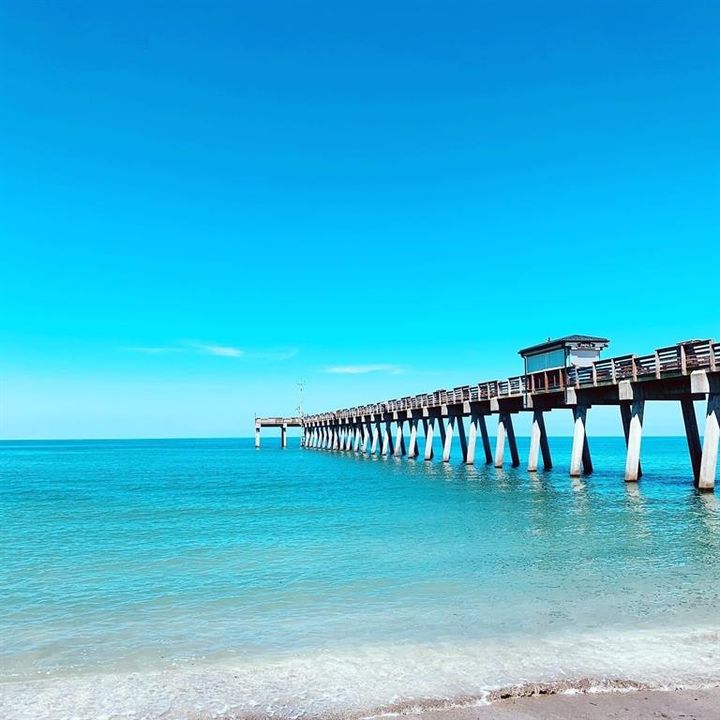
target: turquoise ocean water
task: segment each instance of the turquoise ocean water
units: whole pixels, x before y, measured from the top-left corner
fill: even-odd
[[[268,437],[258,452],[248,440],[9,442],[0,443],[0,716],[7,718],[193,718],[274,714],[286,718],[343,711],[365,713],[403,701],[479,697],[488,689],[531,681],[620,678],[660,685],[697,684],[720,680],[720,510],[717,497],[693,491],[684,438],[646,438],[643,443],[645,477],[636,487],[623,483],[624,445],[621,438],[591,438],[596,474],[580,480],[568,477],[569,438],[550,439],[557,468],[550,473],[414,461],[278,447],[278,439]]]

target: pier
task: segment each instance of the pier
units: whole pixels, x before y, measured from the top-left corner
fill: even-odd
[[[288,427],[303,427],[303,419],[298,416],[295,417],[277,417],[255,418],[255,447],[259,449],[261,441],[261,431],[263,427],[273,427],[280,428],[280,432],[281,448],[287,448],[287,431]]]
[[[593,467],[587,430],[588,419],[592,406],[609,405],[618,406],[627,448],[624,479],[631,484],[642,477],[641,450],[645,405],[646,401],[678,402],[684,422],[693,480],[698,490],[714,490],[720,439],[720,344],[711,340],[693,340],[666,347],[645,355],[626,355],[600,360],[600,352],[608,346],[608,339],[575,334],[520,350],[526,369],[521,375],[386,401],[295,418],[256,419],[256,442],[259,446],[259,427],[278,421],[284,426],[299,425],[303,428],[302,446],[308,448],[433,460],[433,438],[439,433],[444,463],[451,459],[454,440],[457,435],[463,463],[474,464],[479,460],[499,468],[505,463],[505,449],[509,449],[511,467],[521,465],[512,419],[519,412],[533,413],[527,471],[536,472],[541,459],[544,470],[554,466],[545,426],[545,413],[555,410],[572,411],[573,433],[569,472],[572,477],[592,473]],[[706,401],[703,442],[700,437],[693,401]],[[496,448],[491,448],[487,421],[497,416]]]

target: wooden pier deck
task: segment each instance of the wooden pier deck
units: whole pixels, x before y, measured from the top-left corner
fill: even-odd
[[[458,435],[464,463],[475,463],[477,438],[481,439],[485,462],[502,467],[507,443],[514,468],[520,465],[512,418],[518,412],[533,412],[528,470],[536,471],[541,453],[545,469],[553,466],[544,420],[544,412],[560,409],[572,410],[574,419],[573,443],[570,461],[570,474],[574,476],[592,473],[592,463],[586,430],[587,413],[593,405],[614,405],[619,406],[627,445],[625,481],[637,481],[641,475],[640,453],[645,402],[651,400],[679,402],[682,410],[694,483],[700,490],[712,490],[715,484],[720,436],[720,343],[709,340],[694,340],[658,349],[646,355],[627,355],[594,361],[583,366],[558,367],[480,383],[301,417],[304,447],[414,457],[420,456],[420,425],[424,439],[423,456],[427,461],[433,458],[432,440],[437,430],[442,441],[444,462],[450,460],[454,435]],[[707,400],[704,439],[701,443],[693,404],[695,400]],[[495,452],[490,446],[486,418],[497,414],[498,424]]]

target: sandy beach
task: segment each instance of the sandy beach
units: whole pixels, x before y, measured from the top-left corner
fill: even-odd
[[[720,686],[702,689],[654,690],[633,690],[610,692],[578,692],[574,694],[538,694],[497,700],[490,705],[449,708],[437,708],[403,712],[402,716],[427,720],[605,720],[627,718],[634,720],[654,720],[661,718],[692,720],[717,720],[720,716]]]

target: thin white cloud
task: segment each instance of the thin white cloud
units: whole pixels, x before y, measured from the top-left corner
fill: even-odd
[[[241,357],[245,354],[244,350],[235,347],[212,344],[194,344],[194,346],[199,353],[210,355],[224,357],[231,357],[236,358]]]
[[[297,348],[276,348],[249,350],[233,346],[213,343],[184,340],[175,345],[163,346],[131,346],[122,348],[126,351],[150,355],[156,355],[172,353],[199,354],[219,357],[238,358],[243,357],[249,360],[274,361],[284,361],[295,357],[299,352]]]
[[[362,365],[349,365],[333,366],[325,368],[325,373],[336,374],[360,374],[377,373],[400,374],[406,371],[400,366],[389,364],[366,364]]]
[[[184,342],[182,344],[166,346],[134,346],[123,348],[127,351],[149,355],[155,355],[175,353],[189,353],[236,358],[241,357],[246,353],[241,348],[210,343]]]

